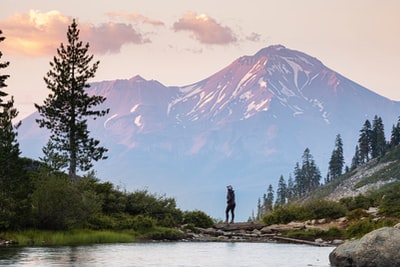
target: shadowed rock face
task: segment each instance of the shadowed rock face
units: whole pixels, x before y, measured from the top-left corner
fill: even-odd
[[[329,259],[332,266],[341,267],[389,267],[400,266],[400,259],[399,255],[400,249],[400,225],[393,227],[386,227],[370,232],[360,239],[346,242],[331,252]]]

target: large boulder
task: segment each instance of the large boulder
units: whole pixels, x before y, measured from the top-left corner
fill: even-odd
[[[389,267],[400,266],[400,258],[399,254],[400,250],[400,229],[396,227],[385,227],[373,231],[367,234],[360,239],[346,242],[334,249],[329,255],[329,259],[332,266],[341,267]]]

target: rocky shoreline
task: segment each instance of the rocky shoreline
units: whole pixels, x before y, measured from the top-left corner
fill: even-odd
[[[317,226],[307,222],[294,222],[287,224],[280,224],[267,226],[267,224],[250,222],[239,222],[241,223],[225,224],[217,224],[210,228],[205,229],[201,228],[196,228],[196,231],[188,231],[186,237],[183,241],[214,242],[264,242],[297,243],[318,246],[336,246],[343,243],[343,240],[337,240],[329,241],[319,238],[313,241],[292,238],[284,237],[281,233],[288,230],[296,230],[315,229]]]

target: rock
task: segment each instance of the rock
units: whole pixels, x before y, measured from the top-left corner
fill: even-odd
[[[400,259],[399,255],[400,247],[400,229],[392,227],[383,227],[367,234],[360,239],[351,241],[347,241],[336,248],[329,254],[329,259],[332,266],[341,267],[387,267],[400,266]]]
[[[323,239],[319,238],[318,238],[313,242],[318,243],[322,243],[325,241]]]
[[[367,213],[372,216],[377,216],[377,215],[379,211],[379,209],[375,207],[371,207],[367,210],[366,211]]]
[[[267,234],[274,233],[283,231],[292,230],[299,230],[304,229],[306,228],[305,223],[301,222],[291,222],[287,224],[275,224],[263,227],[260,231],[262,232],[260,233]]]
[[[337,246],[344,243],[344,241],[340,239],[334,239],[331,243],[332,245]]]

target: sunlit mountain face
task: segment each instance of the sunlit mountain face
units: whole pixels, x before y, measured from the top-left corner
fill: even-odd
[[[109,149],[107,160],[98,163],[95,168],[99,178],[131,191],[145,188],[152,192],[174,196],[182,210],[200,209],[218,219],[224,216],[226,184],[231,184],[236,191],[238,203],[237,209],[238,219],[247,220],[256,206],[258,198],[265,193],[270,183],[275,188],[281,174],[287,180],[292,173],[296,162],[301,162],[301,156],[307,147],[325,177],[336,135],[340,134],[343,140],[346,164],[350,165],[360,131],[366,119],[372,120],[376,114],[383,119],[387,135],[400,114],[400,103],[380,96],[346,78],[325,66],[314,57],[278,45],[264,48],[254,55],[239,58],[223,69],[211,76],[191,85],[168,87],[154,80],[146,80],[139,76],[126,80],[105,81],[92,83],[88,93],[108,97],[103,106],[111,109],[107,116],[90,122],[91,133],[101,140],[101,144]],[[37,158],[41,155],[41,149],[48,139],[46,133],[35,124],[36,112],[24,120],[19,132],[22,155]],[[186,67],[196,70],[196,65]]]

